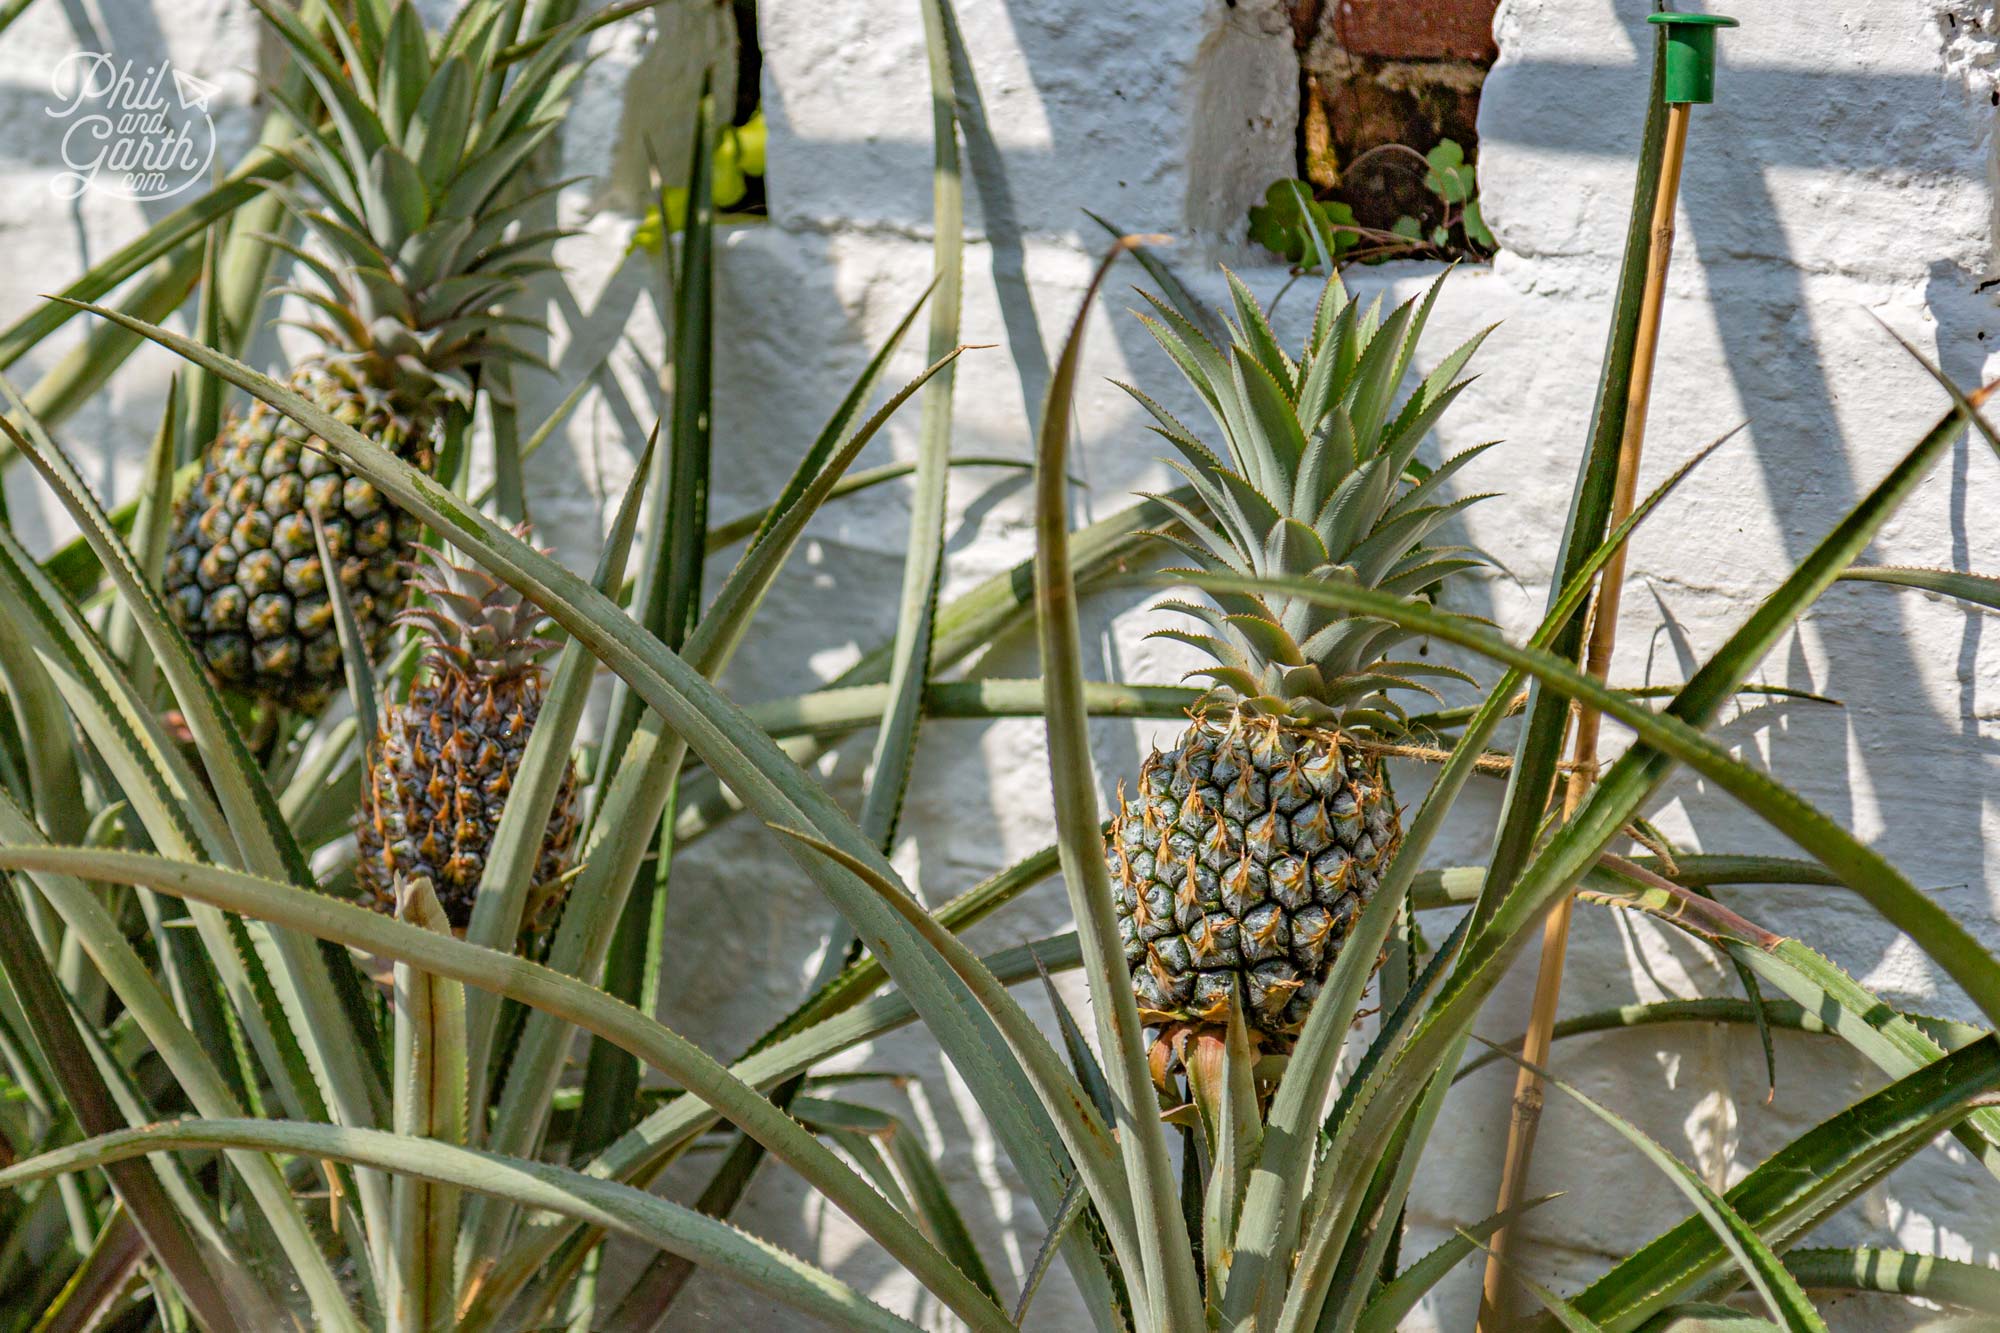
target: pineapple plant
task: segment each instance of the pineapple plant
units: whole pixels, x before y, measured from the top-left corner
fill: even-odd
[[[290,158],[318,202],[287,192],[286,202],[318,246],[313,252],[286,246],[315,285],[281,289],[307,300],[315,314],[302,324],[319,345],[288,370],[289,385],[423,472],[435,469],[448,412],[470,407],[479,366],[525,355],[504,336],[520,319],[502,314],[498,304],[550,262],[537,252],[546,235],[521,229],[534,197],[512,187],[518,168],[560,123],[577,66],[559,61],[566,42],[552,42],[512,75],[498,61],[506,4],[473,4],[440,39],[427,34],[413,4],[399,0],[385,30],[363,21],[352,35],[336,24],[337,59],[287,9],[259,3],[328,108],[333,128],[316,133],[309,111],[273,94],[302,133]],[[338,577],[372,654],[382,643],[404,597],[400,568],[420,528],[367,481],[351,475],[297,425],[261,402],[231,419],[205,453],[199,478],[178,506],[163,580],[176,620],[219,682],[294,708],[315,712],[340,679],[341,653],[328,596],[327,578]],[[315,517],[337,568],[326,570],[315,547]]]
[[[1395,697],[1450,669],[1395,655],[1411,636],[1393,624],[1277,596],[1223,595],[1212,606],[1173,599],[1163,606],[1198,619],[1206,632],[1156,631],[1197,647],[1212,663],[1194,674],[1211,682],[1176,742],[1147,756],[1131,793],[1123,787],[1105,842],[1120,936],[1142,1017],[1157,1034],[1151,1058],[1156,1079],[1179,1067],[1188,1039],[1228,1027],[1234,1010],[1265,1049],[1283,1050],[1300,1028],[1402,833],[1383,758],[1407,716]],[[1230,274],[1234,313],[1226,352],[1185,316],[1149,296],[1159,317],[1139,316],[1213,413],[1222,447],[1206,445],[1143,391],[1125,385],[1181,456],[1169,463],[1189,481],[1204,513],[1169,496],[1157,497],[1179,519],[1176,532],[1155,532],[1204,571],[1349,582],[1414,598],[1430,598],[1448,577],[1480,562],[1465,548],[1426,545],[1439,523],[1477,498],[1440,499],[1441,485],[1480,450],[1465,451],[1431,471],[1414,462],[1415,449],[1458,391],[1451,381],[1477,343],[1461,348],[1398,409],[1393,399],[1435,294],[1381,319],[1379,303],[1363,312],[1335,276],[1326,285],[1298,360],[1283,352],[1255,298]]]
[[[545,615],[520,593],[477,566],[462,565],[420,545],[410,586],[423,599],[397,617],[415,626],[425,645],[425,676],[402,703],[388,706],[379,722],[355,824],[359,853],[355,875],[365,900],[384,913],[395,914],[400,884],[427,876],[453,929],[462,934],[470,919],[492,840],[542,705],[546,677],[538,660],[552,645],[537,634]],[[554,802],[531,883],[522,933],[534,934],[560,900],[577,825],[572,764]]]

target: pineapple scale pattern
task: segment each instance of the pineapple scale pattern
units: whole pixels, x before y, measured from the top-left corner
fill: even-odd
[[[1375,763],[1328,731],[1238,714],[1224,721],[1196,720],[1170,751],[1154,751],[1142,768],[1137,794],[1121,804],[1106,845],[1120,932],[1144,1019],[1151,1023],[1225,1023],[1233,991],[1240,986],[1252,1027],[1271,1036],[1290,1035],[1302,1025],[1350,927],[1379,884],[1380,869],[1400,837],[1394,806]]]

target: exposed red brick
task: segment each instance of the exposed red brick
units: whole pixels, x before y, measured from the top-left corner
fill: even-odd
[[[1498,54],[1490,29],[1499,0],[1333,0],[1335,30],[1342,46],[1352,54],[1398,59],[1454,59],[1491,62]]]

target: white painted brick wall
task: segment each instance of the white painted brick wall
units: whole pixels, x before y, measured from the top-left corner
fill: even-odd
[[[1720,104],[1697,112],[1645,476],[1648,484],[1723,430],[1749,422],[1637,539],[1615,673],[1620,682],[1676,683],[1939,414],[1945,397],[1883,332],[1886,323],[1968,383],[1986,369],[2000,314],[1977,288],[1991,265],[1995,5],[1937,0],[1765,0],[1725,39]],[[965,340],[1000,344],[961,362],[956,447],[1025,457],[1047,349],[1067,323],[1102,239],[1080,210],[1183,237],[1173,261],[1208,296],[1221,257],[1268,297],[1285,276],[1240,246],[1239,210],[1290,162],[1294,89],[1288,37],[1272,0],[960,0],[961,18],[998,156],[971,154]],[[1501,490],[1466,527],[1501,567],[1458,599],[1520,633],[1539,612],[1588,411],[1626,213],[1642,97],[1643,4],[1506,0],[1481,117],[1483,199],[1505,253],[1447,284],[1427,356],[1500,320],[1440,447],[1506,439],[1463,477],[1467,490]],[[759,504],[809,440],[848,381],[929,279],[930,114],[916,4],[876,0],[766,0],[762,10],[773,222],[730,231],[720,254],[716,514]],[[1746,708],[1719,735],[1876,844],[1998,946],[1986,839],[2000,834],[1994,791],[2000,661],[1984,619],[1927,596],[1836,588],[1758,675],[1845,702]],[[583,234],[562,248],[568,281],[550,296],[561,366],[573,377],[609,350],[614,382],[530,468],[534,512],[566,558],[582,563],[657,405],[662,308],[648,267],[623,259],[644,135],[677,142],[673,79],[709,20],[678,13],[608,31],[565,140],[566,168],[599,176],[564,201]],[[43,190],[56,154],[41,108],[47,68],[78,45],[159,54],[225,85],[224,134],[245,140],[255,26],[241,0],[39,5],[4,38],[7,120],[0,315],[9,318],[135,232],[142,210],[89,196],[73,211]],[[1832,1041],[1780,1035],[1777,1099],[1766,1106],[1754,1035],[1674,1030],[1580,1041],[1558,1051],[1563,1070],[1723,1182],[1879,1081]],[[790,1006],[829,913],[763,835],[738,827],[687,854],[676,881],[668,1021],[722,1054]],[[806,689],[891,633],[906,503],[888,487],[840,504],[817,522],[728,683],[745,701]],[[925,738],[898,860],[935,902],[1050,839],[1043,742],[1035,724],[939,722]],[[1537,1215],[1538,1265],[1568,1287],[1681,1215],[1674,1193],[1590,1118],[1558,1102],[1549,1109],[1531,1188],[1568,1193]],[[909,1088],[878,1093],[930,1138],[1004,1288],[1011,1290],[1043,1230],[964,1092],[920,1034],[901,1033],[856,1062],[918,1075]],[[1105,514],[1167,476],[1113,375],[1184,398],[1115,293],[1094,318],[1079,420],[1084,515]],[[1991,1183],[1954,1145],[1929,1151],[1823,1233],[1993,1263],[2000,1241]],[[1813,943],[1890,999],[1969,1018],[1964,1001],[1870,913],[1837,891],[1755,889],[1728,895],[1750,917]],[[1731,994],[1734,978],[1687,940],[1589,908],[1580,914],[1564,1002],[1573,1012],[1668,994]],[[1962,443],[1875,545],[1873,560],[2000,569],[2000,465]],[[1511,1076],[1490,1070],[1456,1093],[1419,1181],[1409,1255],[1489,1208]],[[739,1220],[934,1324],[943,1317],[836,1217],[779,1171],[765,1172]],[[142,354],[62,432],[114,501],[130,488],[172,366]],[[1025,491],[999,473],[956,474],[947,596],[1030,552]],[[1678,780],[1653,812],[1671,833],[1708,850],[1788,850],[1701,783]],[[1155,620],[1128,598],[1091,604],[1087,623],[1106,675],[1169,682],[1186,659],[1141,637]],[[704,1277],[683,1306],[693,1326],[795,1327],[787,1316]],[[1061,891],[1048,885],[977,936],[989,948],[1064,927]],[[1102,724],[1095,732],[1106,792],[1169,727]],[[1427,1306],[1418,1327],[1465,1328],[1477,1279],[1468,1267]],[[1442,854],[1457,863],[1479,855],[1498,790],[1482,790]],[[63,533],[20,473],[9,484],[18,522],[37,543]],[[1433,276],[1423,265],[1357,272],[1353,286],[1400,300]],[[1037,1301],[1036,1328],[1081,1328],[1074,1290],[1058,1274]],[[1894,1306],[1856,1302],[1829,1311],[1843,1330],[1908,1326]],[[1514,1036],[1527,1001],[1525,969],[1492,1005],[1489,1034]],[[1019,634],[991,654],[992,674],[1031,674],[1033,641]],[[849,746],[828,769],[838,792],[856,799],[867,749]],[[893,423],[875,459],[910,456],[915,411]],[[31,380],[57,353],[52,346],[11,373]],[[1281,308],[1293,326],[1310,304],[1300,289]],[[916,372],[920,338],[891,373]],[[545,406],[562,388],[525,386]]]

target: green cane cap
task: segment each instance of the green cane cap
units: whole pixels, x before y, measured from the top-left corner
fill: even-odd
[[[1661,12],[1648,15],[1648,22],[1665,27],[1667,42],[1664,99],[1667,103],[1711,103],[1714,99],[1715,65],[1715,34],[1718,29],[1739,26],[1736,19],[1718,15]]]

